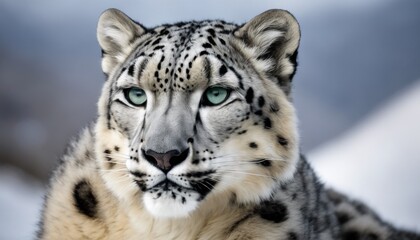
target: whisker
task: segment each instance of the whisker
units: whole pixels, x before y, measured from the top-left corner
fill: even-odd
[[[105,172],[127,172],[128,174],[128,170],[126,169],[100,169],[100,171]]]
[[[106,160],[106,162],[111,163],[118,165],[126,166],[125,161],[123,162],[116,161],[110,160]]]
[[[203,186],[207,188],[207,189],[211,191],[212,190],[213,187],[214,189],[214,185],[213,185],[210,183],[206,182],[208,184],[212,187],[212,188],[211,189],[208,185],[204,184],[206,183],[204,182],[197,181],[199,182],[196,182]]]
[[[105,153],[106,156],[113,156],[126,157],[130,157],[130,155],[128,154],[121,153],[117,153],[111,152],[113,153]]]
[[[247,175],[254,176],[263,177],[272,179],[276,179],[274,177],[267,175],[253,173],[243,172],[231,170],[227,170],[223,172],[234,173],[235,173]]]

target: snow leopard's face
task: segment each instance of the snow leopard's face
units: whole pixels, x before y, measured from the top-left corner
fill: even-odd
[[[289,100],[290,81],[295,71],[296,52],[299,40],[299,28],[293,17],[284,11],[269,11],[258,16],[242,27],[219,21],[192,22],[161,26],[154,29],[146,29],[133,22],[118,10],[108,10],[101,17],[98,27],[98,38],[103,51],[102,68],[109,77],[103,89],[99,104],[99,118],[96,130],[97,144],[96,148],[104,180],[113,192],[132,209],[146,208],[154,217],[184,217],[212,199],[226,202],[233,201],[242,203],[257,202],[269,197],[276,183],[292,176],[297,155],[298,142],[294,109]]]

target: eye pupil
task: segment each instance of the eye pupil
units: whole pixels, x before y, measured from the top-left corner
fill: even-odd
[[[132,88],[125,89],[124,92],[125,97],[129,103],[135,106],[140,106],[145,104],[147,99],[146,92],[145,94],[144,90],[136,87],[132,87]]]

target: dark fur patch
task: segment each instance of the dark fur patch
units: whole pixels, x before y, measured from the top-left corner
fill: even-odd
[[[360,239],[361,236],[360,236],[359,232],[358,232],[354,230],[350,230],[350,231],[343,232],[342,235],[342,239],[345,240],[356,240]]]
[[[265,100],[263,96],[260,96],[258,99],[258,103],[259,107],[263,107],[265,104]]]
[[[116,163],[114,161],[111,157],[106,157],[107,163],[108,161],[108,166],[109,168],[113,168],[114,167]]]
[[[97,208],[98,202],[92,190],[90,183],[86,180],[84,179],[75,185],[73,192],[74,203],[79,212],[91,218],[96,218],[97,213],[98,209]]]
[[[213,38],[209,36],[208,38],[207,38],[210,44],[214,46],[216,45],[216,44]]]
[[[134,181],[143,192],[147,191],[147,187],[144,181],[142,180],[134,180]]]
[[[190,183],[192,188],[200,194],[200,200],[204,199],[208,193],[213,190],[213,189],[217,183],[217,180],[216,180],[212,178],[207,178],[197,181],[191,181]]]
[[[272,222],[277,223],[283,222],[287,220],[289,216],[288,217],[288,212],[287,207],[283,204],[279,202],[270,202],[266,201],[261,204],[261,208],[258,210],[259,214],[262,218]]]
[[[288,235],[288,240],[298,240],[298,237],[296,233],[294,232],[289,232]]]
[[[284,138],[280,136],[277,136],[277,142],[281,145],[285,147],[288,145],[288,141]]]
[[[128,69],[128,74],[129,76],[133,76],[134,74],[134,64],[130,65],[130,67]]]
[[[255,115],[262,116],[263,113],[262,110],[258,110],[254,112]]]
[[[253,88],[249,87],[251,88],[247,88],[249,89],[247,90],[245,98],[247,103],[252,103],[254,97],[254,93]]]
[[[250,142],[249,145],[250,148],[255,148],[253,149],[258,148],[258,145],[254,142]]]
[[[212,47],[211,44],[207,43],[205,43],[201,46],[204,48],[211,48]]]
[[[271,161],[266,159],[261,159],[259,160],[254,161],[256,162],[256,163],[265,167],[270,167],[271,165]]]
[[[268,118],[264,118],[264,128],[267,129],[271,129],[272,128],[272,124],[271,119],[267,117]]]
[[[351,218],[352,217],[347,214],[342,212],[338,212],[336,213],[339,223],[342,225],[349,221]]]
[[[222,76],[226,74],[227,70],[226,66],[224,65],[222,65],[219,69],[219,75]]]

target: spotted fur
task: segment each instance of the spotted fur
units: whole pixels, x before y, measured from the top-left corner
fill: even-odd
[[[116,9],[109,9],[101,15],[98,26],[98,40],[102,50],[102,69],[107,76],[98,105],[98,117],[94,124],[83,132],[72,144],[54,175],[46,198],[38,235],[40,239],[311,239],[416,239],[413,233],[399,232],[381,220],[365,206],[351,201],[339,194],[325,189],[304,158],[300,156],[295,111],[290,98],[291,84],[297,65],[296,59],[300,36],[299,24],[291,14],[282,10],[268,10],[241,26],[221,21],[194,21],[147,28],[135,22]],[[212,105],[205,98],[206,90],[215,86],[228,89],[227,97],[222,103]],[[130,99],[129,91],[133,87],[143,89],[148,99],[144,104],[135,105]]]

